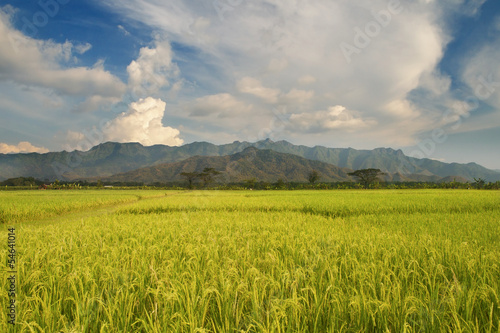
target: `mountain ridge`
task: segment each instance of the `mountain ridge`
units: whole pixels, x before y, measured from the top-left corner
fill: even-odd
[[[354,170],[366,168],[378,168],[387,173],[406,175],[417,175],[443,178],[449,176],[462,177],[470,181],[476,178],[482,178],[488,181],[495,181],[500,180],[500,173],[483,167],[477,164],[446,163],[429,159],[415,159],[407,156],[400,150],[395,150],[391,148],[378,148],[371,150],[358,150],[351,148],[330,148],[322,146],[309,147],[302,145],[295,145],[287,141],[274,141],[267,139],[255,143],[235,141],[224,145],[217,145],[207,142],[195,142],[178,147],[162,145],[144,146],[138,143],[124,143],[108,142],[97,145],[86,151],[61,152],[17,154],[0,154],[0,180],[17,177],[32,177],[51,180],[75,180],[94,177],[108,177],[113,175],[159,164],[179,162],[194,156],[226,156],[241,152],[246,148],[253,147],[260,149],[268,149],[281,153],[287,153],[308,159],[327,163],[342,168],[346,168]]]
[[[352,170],[344,169],[324,162],[309,160],[296,155],[281,153],[270,150],[262,150],[251,146],[242,151],[231,155],[219,156],[194,156],[182,161],[155,165],[103,178],[102,181],[109,182],[138,182],[143,183],[166,182],[185,181],[180,174],[184,172],[193,172],[200,173],[206,168],[213,168],[221,172],[218,180],[227,183],[236,183],[251,179],[267,182],[274,182],[280,179],[287,182],[307,182],[309,171],[316,170],[321,174],[321,180],[329,182],[350,181],[350,177],[346,174]]]
[[[239,183],[250,180],[266,182],[275,182],[280,181],[305,183],[309,181],[308,176],[314,170],[318,173],[320,182],[348,182],[353,180],[348,174],[353,169],[341,168],[324,162],[311,160],[296,155],[285,153],[280,153],[270,149],[260,149],[253,147],[247,147],[241,152],[224,156],[195,156],[179,162],[159,164],[103,178],[101,180],[108,183],[130,182],[148,184],[186,181],[180,173],[200,173],[206,168],[213,168],[221,173],[217,181],[223,183]],[[378,178],[384,181],[408,181],[441,182],[442,178],[437,176],[386,174]],[[97,178],[87,180],[97,181]]]

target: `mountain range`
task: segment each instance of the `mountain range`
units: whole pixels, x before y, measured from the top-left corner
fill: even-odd
[[[372,150],[358,150],[350,148],[329,148],[320,146],[310,147],[292,144],[286,141],[275,142],[268,139],[253,143],[236,141],[226,145],[216,145],[205,142],[197,142],[177,147],[158,145],[145,147],[138,143],[117,143],[109,142],[97,145],[88,151],[61,152],[18,154],[0,154],[0,180],[17,177],[33,177],[44,180],[52,181],[56,179],[69,181],[88,179],[127,179],[132,182],[138,179],[146,183],[155,181],[178,180],[180,172],[200,171],[201,167],[213,167],[224,172],[224,181],[237,181],[255,177],[260,180],[271,181],[281,178],[290,181],[307,181],[307,169],[320,169],[325,181],[337,181],[348,180],[346,173],[353,170],[368,168],[377,168],[388,174],[385,180],[404,181],[438,181],[446,177],[459,180],[472,181],[476,178],[481,178],[487,181],[500,181],[500,172],[485,168],[475,163],[462,164],[456,163],[445,163],[430,159],[417,159],[406,156],[402,151],[388,148],[379,148]],[[252,150],[244,150],[250,147],[257,148]],[[150,177],[142,178],[148,172]],[[238,165],[238,173],[233,170]]]
[[[159,182],[183,181],[182,172],[193,172],[200,173],[206,168],[213,168],[222,173],[217,178],[218,182],[231,183],[241,182],[251,179],[267,182],[273,182],[278,180],[300,182],[308,182],[308,174],[315,169],[320,175],[321,181],[330,182],[349,181],[350,177],[347,174],[351,169],[340,168],[331,164],[306,159],[295,155],[280,153],[270,150],[262,150],[252,147],[248,147],[242,152],[224,156],[195,156],[179,162],[161,164],[150,167],[142,168],[101,179],[107,182],[124,182],[129,181],[133,182],[148,183],[153,179]]]
[[[216,180],[223,183],[240,183],[251,179],[266,182],[275,182],[280,179],[286,182],[308,182],[308,175],[314,170],[318,173],[320,182],[336,182],[353,181],[348,174],[354,170],[346,168],[340,168],[332,164],[307,159],[293,154],[281,153],[268,149],[258,149],[254,147],[248,147],[242,152],[224,156],[195,156],[179,162],[159,164],[151,167],[147,167],[99,179],[108,183],[118,182],[151,183],[158,182],[163,183],[185,181],[181,173],[201,173],[206,168],[213,168],[221,173]],[[385,181],[416,181],[431,182],[452,181],[453,177],[449,179],[436,176],[413,174],[405,175],[387,173],[380,178]],[[468,181],[462,177],[454,177],[456,181]],[[98,177],[90,180],[97,181]]]

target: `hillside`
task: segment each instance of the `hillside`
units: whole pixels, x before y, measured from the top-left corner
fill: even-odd
[[[243,152],[225,156],[195,156],[180,162],[168,163],[142,168],[100,179],[107,182],[132,182],[150,184],[158,182],[162,183],[182,181],[186,181],[180,174],[184,172],[193,172],[200,173],[206,168],[213,168],[222,173],[217,178],[217,182],[222,183],[243,182],[251,179],[267,182],[275,182],[280,179],[286,182],[295,182],[306,183],[310,172],[315,169],[320,175],[319,182],[334,182],[351,181],[356,180],[347,174],[353,170],[346,168],[340,168],[334,165],[319,161],[309,160],[296,155],[277,152],[269,149],[263,150],[248,146]],[[408,174],[404,175],[387,173],[379,179],[386,182],[420,182],[467,181],[462,177],[448,177],[444,178],[434,175]],[[94,181],[99,179],[95,177],[87,180]]]
[[[483,167],[474,163],[464,164],[452,163],[450,164],[428,159],[414,159],[407,156],[400,150],[395,150],[388,148],[380,148],[372,150],[358,150],[350,148],[329,148],[320,146],[310,147],[292,144],[286,141],[274,142],[270,140],[265,140],[254,143],[236,141],[230,144],[216,145],[205,142],[197,142],[178,147],[159,145],[145,147],[137,143],[114,143],[110,142],[98,145],[85,152],[78,151],[68,152],[54,152],[43,154],[0,154],[0,181],[10,178],[21,177],[33,177],[44,180],[72,180],[96,177],[108,177],[115,174],[166,163],[174,163],[196,156],[226,156],[238,153],[249,147],[255,147],[259,149],[268,149],[278,152],[296,155],[311,160],[319,161],[354,170],[366,168],[378,168],[387,173],[394,174],[403,180],[411,174],[413,180],[418,174],[421,179],[436,179],[449,176],[462,177],[470,181],[474,178],[482,178],[488,181],[495,181],[500,180],[500,173]]]
[[[279,179],[290,182],[308,182],[308,173],[315,169],[320,175],[320,181],[328,182],[345,181],[351,180],[347,174],[350,170],[341,168],[322,162],[309,160],[295,155],[280,153],[270,150],[260,150],[250,146],[242,152],[225,156],[195,156],[180,162],[161,164],[111,176],[101,179],[107,182],[138,182],[145,183],[181,181],[185,180],[179,175],[183,172],[201,172],[205,168],[214,168],[222,173],[217,179],[222,182],[242,182],[249,179],[255,179],[261,181],[274,182]]]

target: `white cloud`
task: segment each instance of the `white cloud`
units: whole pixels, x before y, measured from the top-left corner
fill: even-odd
[[[89,97],[82,102],[76,105],[73,109],[73,111],[78,112],[90,112],[95,111],[101,108],[109,106],[114,104],[120,102],[121,99],[116,97],[104,97],[99,95],[95,95]]]
[[[487,0],[463,0],[459,2],[463,3],[462,8],[464,9],[461,11],[470,16],[474,16],[478,14],[481,7]]]
[[[341,138],[346,129],[356,134],[348,138],[354,142],[359,138],[378,146],[402,142],[411,142],[419,133],[442,123],[442,110],[456,102],[450,78],[437,70],[447,45],[453,38],[454,31],[449,23],[464,15],[477,15],[484,0],[444,0],[400,1],[402,11],[392,11],[386,22],[380,23],[380,13],[386,13],[392,1],[383,0],[321,1],[287,1],[283,0],[225,1],[227,10],[222,13],[210,2],[199,2],[191,0],[109,0],[105,4],[122,15],[147,25],[162,36],[168,37],[168,41],[156,37],[151,45],[140,50],[137,59],[128,65],[128,90],[141,97],[151,96],[164,99],[168,94],[166,87],[178,95],[180,107],[171,109],[188,111],[177,116],[184,117],[194,136],[199,128],[208,131],[197,136],[205,136],[217,126],[229,136],[270,128],[275,116],[271,110],[285,105],[295,137],[305,141],[314,129],[327,134],[314,143],[323,144]],[[0,79],[9,80],[17,74],[16,82],[35,82],[41,67],[44,71],[43,82],[30,84],[47,85],[71,95],[85,96],[86,100],[75,108],[82,111],[114,103],[120,94],[108,90],[115,78],[103,69],[102,63],[92,69],[64,67],[61,62],[71,62],[78,48],[69,43],[59,44],[29,40],[26,51],[21,62],[35,65],[35,79],[27,76],[33,70],[27,69],[11,74],[0,65]],[[480,63],[495,64],[495,45],[481,51],[468,65],[469,71],[463,75],[473,90],[479,72],[486,71]],[[343,42],[355,45],[357,31],[365,32],[371,28],[367,43],[347,62],[339,46]],[[85,76],[84,70],[88,70],[86,81],[107,82],[92,90],[78,90],[79,84],[74,84],[66,77],[81,78]],[[170,43],[182,45],[174,56]],[[344,105],[344,110],[340,113],[330,105]],[[41,60],[29,61],[37,51]],[[496,97],[492,95],[487,101],[493,105]],[[176,64],[177,58],[182,69],[182,77]],[[127,35],[124,26],[117,26]],[[415,97],[415,91],[424,95]],[[127,89],[122,85],[118,92]],[[87,87],[97,87],[92,82]],[[52,66],[37,66],[41,63]]]
[[[380,25],[380,31],[370,37],[370,42],[355,55],[351,64],[347,63],[339,47],[342,42],[354,43],[356,28],[364,29],[378,20],[374,14],[389,10],[389,2],[385,0],[321,1],[288,1],[278,0],[229,3],[222,15],[210,2],[201,4],[193,1],[173,0],[163,4],[154,0],[111,0],[108,4],[111,8],[137,21],[144,22],[168,35],[172,40],[196,49],[213,72],[200,74],[198,63],[183,67],[183,74],[196,78],[205,75],[220,78],[220,83],[210,94],[228,93],[235,96],[242,92],[241,100],[263,110],[269,110],[278,105],[285,104],[291,113],[306,115],[305,102],[308,110],[326,110],[330,105],[343,105],[350,110],[359,110],[366,119],[376,119],[379,125],[370,132],[372,141],[383,145],[394,140],[386,135],[401,119],[401,115],[386,107],[399,103],[411,104],[406,96],[422,84],[444,95],[447,87],[446,77],[435,77],[424,82],[423,76],[432,74],[442,58],[447,43],[451,40],[450,30],[446,28],[446,15],[454,15],[467,6],[472,13],[480,5],[467,5],[466,1],[420,2],[400,1],[402,11],[393,11],[389,20]],[[268,125],[270,118],[255,114],[246,117],[246,127],[261,128]],[[435,112],[415,105],[412,112],[426,119],[425,124],[435,119]],[[425,128],[400,133],[406,140]],[[351,128],[355,128],[357,118],[353,118]],[[303,91],[297,87],[308,85]]]
[[[79,150],[80,151],[87,151],[97,144],[101,143],[94,140],[90,140],[84,133],[68,130],[67,130],[65,134],[61,136],[65,142],[62,144],[62,148],[67,151]],[[95,133],[95,128],[94,131]]]
[[[4,11],[2,12],[6,14],[6,15],[10,17],[11,16],[15,15],[18,11],[18,9],[13,7],[12,5],[8,4],[1,7],[0,6],[0,11]]]
[[[416,109],[414,105],[413,105],[407,100],[394,100],[384,106],[384,110],[389,114],[395,118],[402,119],[414,119],[421,115]]]
[[[92,45],[89,43],[84,43],[86,44],[81,44],[77,45],[74,47],[77,52],[77,53],[82,54],[86,53],[88,51],[92,48]]]
[[[127,69],[129,77],[129,89],[134,93],[140,96],[147,96],[157,94],[162,88],[170,85],[169,80],[178,76],[179,72],[178,68],[172,61],[173,54],[170,44],[166,41],[156,38],[154,48],[145,47],[140,49],[139,57],[135,60],[131,62]]]
[[[129,36],[130,34],[130,32],[126,30],[126,28],[121,25],[116,26],[118,27],[118,29],[122,31],[125,36]]]
[[[276,103],[281,92],[277,89],[267,88],[263,86],[261,82],[257,79],[250,77],[245,77],[238,81],[237,86],[240,92],[250,94],[258,97],[269,103]]]
[[[238,117],[244,114],[248,114],[252,110],[252,106],[241,102],[231,95],[223,92],[222,94],[212,95],[202,97],[195,100],[195,102],[188,106],[190,116],[201,117],[231,118]]]
[[[300,90],[296,89],[292,89],[291,91],[284,96],[284,100],[288,103],[293,104],[295,103],[300,104],[304,103],[310,100],[314,97],[315,92],[311,90],[309,91]]]
[[[66,133],[66,141],[73,143],[82,141],[86,139],[85,135],[82,133],[69,130]]]
[[[0,10],[0,42],[3,46],[0,50],[0,80],[12,82],[23,85],[41,87],[51,89],[62,95],[90,98],[99,96],[105,99],[112,98],[119,98],[125,91],[125,86],[119,79],[103,69],[103,67],[90,68],[82,67],[69,67],[65,64],[75,59],[73,55],[73,48],[78,53],[86,52],[91,44],[74,45],[67,41],[62,44],[51,41],[45,41],[33,39],[24,35],[19,31],[14,29],[10,22],[10,15]]]
[[[452,82],[450,77],[438,72],[434,72],[430,73],[426,72],[420,76],[419,86],[421,89],[425,89],[431,92],[435,95],[438,96],[449,92],[450,88]]]
[[[194,21],[189,27],[188,31],[183,37],[187,40],[189,40],[196,44],[203,45],[206,47],[213,45],[217,42],[218,37],[207,33],[213,21],[205,17],[197,17]]]
[[[172,146],[182,145],[183,141],[180,137],[179,139],[180,131],[171,127],[165,127],[162,123],[165,113],[166,103],[160,99],[148,98],[140,100],[131,104],[128,110],[109,122],[103,129],[105,141],[128,142],[137,142],[147,146],[158,144],[162,144]]]
[[[289,63],[287,59],[285,58],[275,58],[271,60],[269,64],[268,69],[271,72],[279,72],[284,70],[288,67]]]
[[[308,133],[317,133],[335,130],[346,131],[353,131],[366,128],[375,125],[375,121],[371,120],[365,120],[360,117],[358,117],[344,107],[339,105],[328,108],[326,111],[319,111],[307,113],[293,114],[289,117],[289,122],[286,126],[290,131],[299,130]]]
[[[0,153],[2,154],[19,153],[45,153],[49,152],[49,150],[43,147],[37,147],[28,142],[19,142],[19,144],[15,145],[9,145],[5,143],[0,143]]]
[[[312,84],[316,82],[316,78],[314,76],[310,75],[306,75],[299,78],[298,82],[303,85],[307,85]]]
[[[496,41],[483,47],[476,52],[473,57],[468,60],[463,72],[462,77],[463,81],[467,83],[476,99],[486,102],[492,103],[496,108],[500,108],[500,69],[497,64],[497,60],[500,59],[500,37]]]

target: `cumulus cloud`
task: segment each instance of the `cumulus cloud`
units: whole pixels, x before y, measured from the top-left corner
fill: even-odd
[[[75,150],[86,151],[93,147],[95,145],[101,143],[94,140],[88,138],[84,133],[68,130],[65,134],[64,140],[63,149],[67,151],[71,151]]]
[[[172,40],[189,45],[205,55],[206,64],[213,65],[211,75],[222,79],[213,96],[225,91],[266,111],[285,103],[294,114],[306,114],[304,102],[309,110],[327,110],[330,105],[343,105],[349,110],[359,110],[367,119],[377,119],[379,126],[370,133],[380,145],[393,140],[388,134],[387,128],[396,126],[401,117],[392,107],[397,104],[413,106],[403,112],[418,114],[428,122],[435,120],[435,110],[428,110],[408,99],[408,95],[422,84],[444,96],[448,87],[446,77],[435,76],[426,82],[422,77],[435,71],[452,36],[447,28],[447,15],[458,15],[462,9],[469,15],[476,13],[483,1],[400,1],[397,10],[392,10],[389,17],[380,18],[392,8],[395,1],[377,0],[329,1],[271,1],[259,0],[228,5],[222,12],[209,3],[200,4],[190,1],[172,0],[165,4],[150,0],[110,0],[108,6],[132,19],[143,22],[171,36]],[[343,42],[355,45],[357,31],[372,29],[368,40],[353,57],[349,64],[339,47]],[[248,126],[263,127],[268,121],[255,114],[246,118]],[[200,77],[199,66],[187,66],[182,68],[189,77]],[[400,134],[410,137],[426,128],[416,128]],[[195,25],[205,37],[195,39],[192,33]],[[299,86],[308,86],[300,91]]]
[[[147,146],[158,144],[162,144],[172,146],[178,146],[183,144],[183,140],[179,137],[180,133],[177,129],[163,125],[162,120],[165,114],[166,103],[159,99],[149,97],[130,104],[128,110],[106,124],[103,129],[105,141],[128,142],[137,142]]]
[[[8,81],[23,85],[41,87],[53,90],[62,95],[75,97],[92,98],[99,96],[104,99],[115,98],[120,98],[125,91],[125,85],[116,77],[100,66],[92,68],[68,66],[66,63],[74,59],[73,50],[80,54],[90,50],[91,44],[74,45],[70,42],[60,43],[38,40],[26,36],[21,32],[13,28],[10,21],[10,15],[0,9],[0,42],[3,46],[0,50],[0,81]]]
[[[0,152],[1,154],[22,153],[45,153],[49,152],[49,150],[43,147],[37,147],[33,145],[29,142],[23,142],[25,141],[21,142],[20,142],[16,145],[11,145],[4,143],[0,143]]]
[[[129,88],[134,93],[140,96],[147,96],[158,93],[162,87],[166,87],[170,85],[170,79],[178,76],[179,72],[178,68],[172,61],[173,53],[170,45],[168,41],[161,40],[157,37],[154,47],[151,48],[147,47],[141,48],[137,59],[131,62],[127,69],[129,77]]]
[[[182,70],[188,92],[182,91],[179,95],[194,101],[187,106],[184,116],[195,127],[198,120],[212,130],[223,118],[235,121],[229,130],[240,134],[247,130],[251,132],[267,127],[273,115],[272,109],[282,105],[286,106],[296,135],[306,139],[313,129],[329,133],[321,144],[339,138],[343,129],[357,133],[351,137],[370,136],[363,139],[378,145],[393,143],[396,133],[405,143],[434,124],[440,124],[441,111],[454,103],[451,78],[437,71],[448,43],[453,39],[453,29],[449,26],[450,18],[477,14],[485,0],[401,1],[374,0],[330,1],[287,1],[281,0],[229,1],[222,11],[211,2],[202,3],[189,0],[173,0],[166,2],[154,0],[110,0],[104,5],[129,18],[146,24],[163,36],[168,36],[169,42],[156,37],[151,46],[140,49],[137,59],[128,65],[128,89],[139,96],[162,97],[166,87],[178,87],[179,68],[175,64],[171,43],[182,45],[179,52],[183,60]],[[70,61],[77,48],[68,43],[53,45],[45,41],[42,48],[37,40],[34,47],[45,63],[56,64],[45,71],[58,71],[81,78],[83,73],[74,73],[59,65],[60,61]],[[494,45],[469,62],[470,73],[463,73],[464,80],[474,87],[481,61],[494,62]],[[95,93],[78,107],[87,110],[106,103],[113,103],[118,93]],[[113,77],[101,67],[89,69],[88,79],[99,77],[99,82],[111,82]],[[67,90],[67,94],[76,94],[70,81],[55,77],[55,82],[44,83]],[[344,42],[358,48],[348,63],[340,47]],[[401,10],[390,11],[391,4],[398,3]],[[342,105],[342,112],[330,105]],[[0,61],[0,81],[4,73]],[[21,77],[18,82],[35,79]],[[109,83],[101,88],[115,86]]]
[[[296,89],[294,88],[288,93],[283,98],[286,103],[296,103],[301,104],[306,102],[310,100],[314,97],[315,92],[311,90],[307,91]]]
[[[221,94],[211,95],[198,98],[190,105],[187,106],[190,111],[189,115],[196,117],[206,117],[229,118],[239,117],[244,114],[248,114],[248,112],[252,110],[252,106],[240,101],[233,96],[227,93],[223,93]]]
[[[279,89],[275,89],[264,87],[261,82],[257,79],[250,77],[244,77],[238,81],[237,86],[240,92],[250,94],[258,97],[269,103],[276,103],[280,94],[281,93]]]
[[[298,130],[310,133],[317,133],[335,130],[346,131],[352,131],[362,129],[377,124],[372,120],[365,120],[355,115],[344,107],[339,105],[328,108],[326,111],[320,111],[297,114],[292,114],[289,118],[287,126],[288,130]]]

